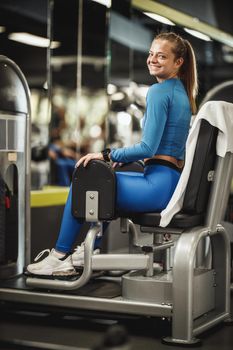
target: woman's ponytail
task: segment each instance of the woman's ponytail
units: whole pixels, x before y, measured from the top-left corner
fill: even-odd
[[[171,32],[162,32],[155,37],[155,40],[159,39],[164,40],[170,41],[173,45],[172,51],[174,52],[176,59],[182,57],[184,61],[178,73],[179,78],[181,79],[186,89],[189,99],[191,107],[192,113],[196,114],[197,109],[196,104],[196,98],[198,91],[198,80],[197,75],[196,60],[195,56],[194,51],[189,41],[184,39],[180,36],[175,33]]]

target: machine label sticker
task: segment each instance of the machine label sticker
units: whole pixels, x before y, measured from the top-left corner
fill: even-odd
[[[17,153],[13,152],[15,153],[12,152],[10,153],[8,153],[8,161],[12,162],[16,162],[17,160]]]

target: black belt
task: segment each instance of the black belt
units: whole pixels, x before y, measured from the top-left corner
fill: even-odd
[[[182,168],[180,168],[173,163],[167,160],[161,159],[157,159],[153,158],[155,159],[149,159],[145,161],[145,166],[151,165],[155,165],[157,164],[166,166],[176,170],[181,173],[182,172]]]

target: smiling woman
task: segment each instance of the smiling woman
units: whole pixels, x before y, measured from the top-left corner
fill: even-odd
[[[144,117],[143,130],[141,141],[131,146],[113,149],[108,148],[101,152],[88,154],[80,158],[76,166],[87,166],[90,161],[94,159],[122,164],[140,160],[145,160],[144,172],[121,171],[121,166],[116,172],[116,204],[118,210],[128,212],[143,212],[160,211],[164,209],[169,201],[177,185],[184,162],[185,145],[188,133],[192,111],[195,107],[195,98],[197,90],[195,58],[190,44],[179,36],[171,32],[160,34],[153,40],[147,62],[150,74],[158,81],[149,88],[147,96],[147,104]],[[83,247],[76,248],[74,254],[70,255],[71,249],[82,226],[83,222],[73,216],[71,211],[72,201],[72,189],[71,189],[66,203],[59,236],[55,248],[41,261],[28,265],[27,269],[31,274],[44,275],[51,275],[62,274],[67,275],[75,273],[74,267],[83,263]],[[74,199],[78,201],[79,197]]]
[[[185,40],[176,34],[171,32],[172,33],[162,33],[157,36],[152,43],[147,62],[148,68],[151,75],[156,77],[158,82],[161,82],[167,79],[175,77],[180,78],[183,82],[187,91],[190,101],[192,112],[196,114],[196,106],[195,99],[197,94],[198,88],[197,80],[196,61],[193,49],[188,40]]]

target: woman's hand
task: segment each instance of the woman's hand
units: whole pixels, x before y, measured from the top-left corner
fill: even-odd
[[[124,165],[124,163],[114,162],[112,165],[113,168],[120,167]]]
[[[98,153],[90,153],[86,155],[79,159],[79,160],[76,164],[75,166],[76,168],[80,166],[83,162],[83,166],[86,167],[90,160],[96,159],[100,160],[104,160],[103,157],[102,153],[100,152]]]

